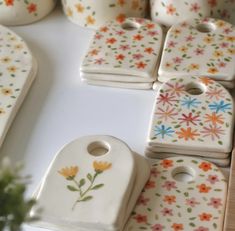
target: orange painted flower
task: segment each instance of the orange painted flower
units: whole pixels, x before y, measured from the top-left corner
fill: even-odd
[[[131,7],[133,10],[137,10],[140,6],[139,1],[137,0],[132,0],[132,6]]]
[[[106,32],[110,29],[106,26],[102,27],[100,29],[101,32]]]
[[[209,36],[207,36],[204,38],[204,42],[208,44],[212,43],[214,40],[214,38]]]
[[[66,14],[69,18],[70,17],[73,15],[73,12],[71,8],[69,7],[68,6],[66,10]]]
[[[93,164],[93,166],[96,172],[100,173],[111,168],[112,166],[112,164],[111,163],[99,161],[98,163],[98,161],[94,161]]]
[[[205,185],[207,184],[201,184],[197,186],[198,189],[200,193],[208,193],[211,189],[211,187],[207,186]]]
[[[5,5],[8,6],[13,6],[14,4],[14,0],[5,0]]]
[[[226,40],[230,42],[234,42],[235,40],[235,36],[228,36],[227,35]]]
[[[78,3],[80,4],[75,5],[76,8],[78,13],[83,13],[84,12],[84,8],[82,4]]]
[[[170,4],[167,6],[166,7],[167,14],[173,15],[176,11],[176,8],[172,5],[174,4]]]
[[[29,4],[27,8],[29,13],[35,13],[37,10],[37,5],[33,3]]]
[[[212,169],[212,165],[208,162],[202,162],[199,166],[199,168],[206,172]]]
[[[108,38],[106,41],[107,44],[112,44],[116,43],[117,40],[114,38]]]
[[[212,215],[208,213],[203,213],[199,215],[199,217],[201,221],[210,221],[212,217]]]
[[[6,69],[11,73],[15,73],[16,72],[18,68],[15,66],[11,66]]]
[[[170,205],[176,202],[176,198],[177,197],[173,196],[166,195],[164,198],[164,202],[168,203]]]
[[[213,83],[213,80],[207,77],[200,77],[200,82],[204,83],[206,86],[207,86],[212,83]]]
[[[133,39],[137,41],[139,41],[143,39],[144,37],[140,34],[136,34],[138,35],[133,36]]]
[[[223,56],[224,55],[222,51],[218,51],[218,50],[213,53],[213,54],[215,58],[218,58]]]
[[[123,23],[125,21],[126,17],[126,15],[124,14],[120,14],[116,17],[116,21],[120,23]]]
[[[94,25],[95,23],[95,19],[91,16],[87,16],[86,21],[87,24],[90,25]]]
[[[161,164],[163,167],[164,168],[168,168],[173,166],[173,160],[164,159],[161,163]]]
[[[121,54],[117,55],[116,56],[116,60],[123,61],[125,58],[125,56]]]
[[[149,29],[153,29],[155,26],[155,24],[151,23],[150,23],[145,26]]]
[[[208,122],[213,122],[211,123],[215,125],[218,124],[224,124],[224,118],[222,114],[217,114],[214,112],[211,114],[206,114],[205,117],[206,121],[205,119],[206,124]]]
[[[89,52],[89,53],[91,56],[95,56],[98,55],[99,51],[96,49],[94,49]]]
[[[145,64],[145,63],[141,61],[141,62],[136,63],[137,68],[140,69],[144,69],[145,68],[147,64]]]
[[[7,95],[12,95],[13,92],[12,89],[8,88],[3,88],[1,91],[3,95],[9,96]]]
[[[188,69],[191,70],[198,70],[199,68],[199,64],[195,64],[193,63],[189,65]]]
[[[72,167],[67,167],[63,168],[59,171],[57,172],[66,178],[68,180],[73,180],[74,178],[77,174],[79,170],[78,166],[70,166]]]
[[[147,48],[145,48],[145,52],[149,54],[152,54],[154,50],[152,49],[154,48],[149,47]]]
[[[170,227],[172,227],[174,231],[179,231],[184,230],[184,228],[183,224],[179,224],[175,223]]]
[[[126,4],[125,0],[118,0],[117,3],[118,5],[123,6]]]
[[[190,140],[188,139],[195,140],[195,139],[196,136],[200,136],[200,134],[196,132],[198,131],[196,130],[193,131],[191,127],[186,128],[188,129],[181,128],[179,132],[178,130],[176,133],[177,134],[179,139],[184,139],[186,141]]]
[[[216,67],[213,67],[209,68],[207,72],[213,74],[215,74],[219,72],[217,68]]]

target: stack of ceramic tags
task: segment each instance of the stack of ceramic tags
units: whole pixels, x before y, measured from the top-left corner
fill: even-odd
[[[31,215],[40,215],[40,220],[32,224],[41,227],[58,230],[76,230],[103,231],[122,230],[130,215],[142,190],[150,175],[150,167],[144,158],[132,152],[126,144],[116,138],[107,136],[91,136],[78,139],[65,146],[56,156],[49,168],[39,188],[36,193],[37,206],[31,211]],[[42,213],[38,214],[37,207],[43,208]]]
[[[0,90],[0,147],[3,142],[7,132],[16,114],[28,91],[36,75],[37,68],[37,64],[25,42],[17,35],[8,29],[0,25]]]
[[[192,22],[186,22],[172,26],[167,34],[162,56],[161,62],[158,73],[159,74],[158,81],[161,82],[166,82],[173,77],[189,77],[193,75],[196,76],[207,76],[219,82],[227,88],[233,88],[235,84],[235,27],[227,22],[217,19],[208,18],[203,20],[196,20]]]
[[[148,139],[148,146],[146,150],[146,155],[150,157],[159,158],[165,158],[177,154],[199,156],[207,159],[221,166],[228,166],[230,153],[232,149],[233,143],[234,115],[234,104],[232,96],[229,93],[221,84],[206,77],[190,77],[186,78],[177,77],[168,81],[160,86],[157,92],[151,124]]]
[[[97,31],[81,66],[81,75],[84,81],[90,84],[106,86],[141,89],[148,89],[152,88],[153,83],[156,79],[155,72],[157,70],[161,51],[163,36],[161,26],[146,19],[128,18],[121,24],[114,21],[111,21],[107,23]]]

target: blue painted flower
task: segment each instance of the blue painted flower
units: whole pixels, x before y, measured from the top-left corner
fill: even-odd
[[[197,108],[198,105],[202,103],[195,98],[189,97],[184,97],[182,101],[181,99],[181,106],[185,106],[189,109],[192,107]]]
[[[166,137],[164,136],[168,136],[172,137],[172,135],[174,132],[171,127],[167,127],[164,125],[160,125],[162,126],[155,126],[155,134],[156,136],[160,135],[162,138],[163,139]]]
[[[222,100],[218,103],[217,102],[213,102],[212,104],[209,104],[209,108],[213,111],[215,111],[217,113],[221,111],[222,112],[226,112],[226,110],[231,110],[231,103],[224,104],[226,103]]]

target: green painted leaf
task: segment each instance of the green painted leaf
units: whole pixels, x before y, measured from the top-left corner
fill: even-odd
[[[82,179],[81,179],[79,183],[79,187],[80,187],[84,186],[86,182],[84,178]]]
[[[189,213],[191,213],[192,212],[192,208],[188,208],[187,211]]]
[[[90,181],[92,181],[93,178],[91,174],[89,172],[87,175],[87,179]]]
[[[92,186],[92,190],[96,190],[104,186],[104,184],[100,184],[96,185],[93,187]]]
[[[67,185],[67,189],[73,192],[78,191],[78,189],[71,185]]]
[[[80,201],[86,202],[84,201],[88,201],[94,198],[92,196],[88,196],[84,198]]]

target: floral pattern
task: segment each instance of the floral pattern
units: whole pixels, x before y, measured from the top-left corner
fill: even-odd
[[[163,160],[156,162],[152,167],[152,172],[160,172],[156,175],[152,174],[150,180],[155,186],[150,188],[145,187],[124,231],[136,231],[141,230],[164,231],[218,231],[222,230],[225,207],[227,184],[223,175],[217,167],[210,163],[198,159],[177,157]],[[195,174],[193,180],[186,182],[178,181],[174,179],[174,169],[181,168],[184,167],[192,169]],[[213,176],[216,182],[207,180]]]
[[[187,150],[191,150],[191,148],[197,148],[217,151],[218,152],[225,152],[227,153],[231,151],[232,144],[233,122],[234,108],[232,98],[228,92],[218,83],[206,77],[193,77],[189,78],[175,78],[168,81],[161,86],[157,94],[154,112],[154,116],[152,122],[149,140],[152,145],[171,148],[176,147]],[[204,91],[199,95],[192,95],[190,92],[190,86],[199,86]]]
[[[191,25],[186,22],[173,26],[169,31],[166,40],[162,57],[162,61],[159,70],[159,80],[164,82],[175,74],[180,74],[186,76],[196,75],[212,77],[214,80],[230,81],[234,80],[235,76],[234,66],[235,58],[235,31],[232,25],[224,21],[216,19],[208,19],[198,20],[195,25]],[[199,32],[197,28],[204,24],[205,25],[214,25],[216,29],[206,33]]]
[[[9,121],[19,104],[20,97],[22,97],[23,91],[27,91],[28,86],[34,77],[32,74],[33,64],[32,56],[30,50],[22,39],[18,36],[6,28],[0,25],[0,76],[1,80],[0,85],[0,121],[1,125],[0,134],[1,139],[0,144],[2,141],[3,135],[4,135],[8,126]]]
[[[67,16],[74,22],[82,26],[88,27],[97,28],[103,25],[107,21],[115,19],[117,22],[122,23],[126,17],[144,17],[146,14],[146,9],[148,1],[146,0],[108,0],[102,2],[97,2],[93,0],[62,0],[63,4],[64,10]]]
[[[162,40],[162,31],[160,26],[146,19],[134,18],[129,18],[123,24],[137,25],[137,29],[131,30],[127,30],[115,22],[111,21],[97,31],[82,65],[81,70],[85,72],[91,72],[96,70],[110,73],[111,68],[114,74],[118,71],[118,74],[129,73],[129,75],[149,78],[153,78],[153,74],[160,52]]]
[[[105,186],[101,183],[95,184],[96,179],[97,180],[98,176],[102,174],[105,171],[111,168],[113,164],[106,162],[99,161],[101,162],[93,161],[94,174],[88,173],[85,180],[85,178],[83,178],[79,180],[78,181],[76,177],[79,171],[79,170],[78,166],[74,166],[62,168],[58,173],[64,177],[68,181],[72,183],[68,185],[67,184],[67,188],[70,192],[74,193],[78,193],[78,199],[77,199],[72,207],[72,210],[74,210],[77,204],[82,202],[86,202],[92,200],[93,196],[91,195],[92,191],[98,190]]]

